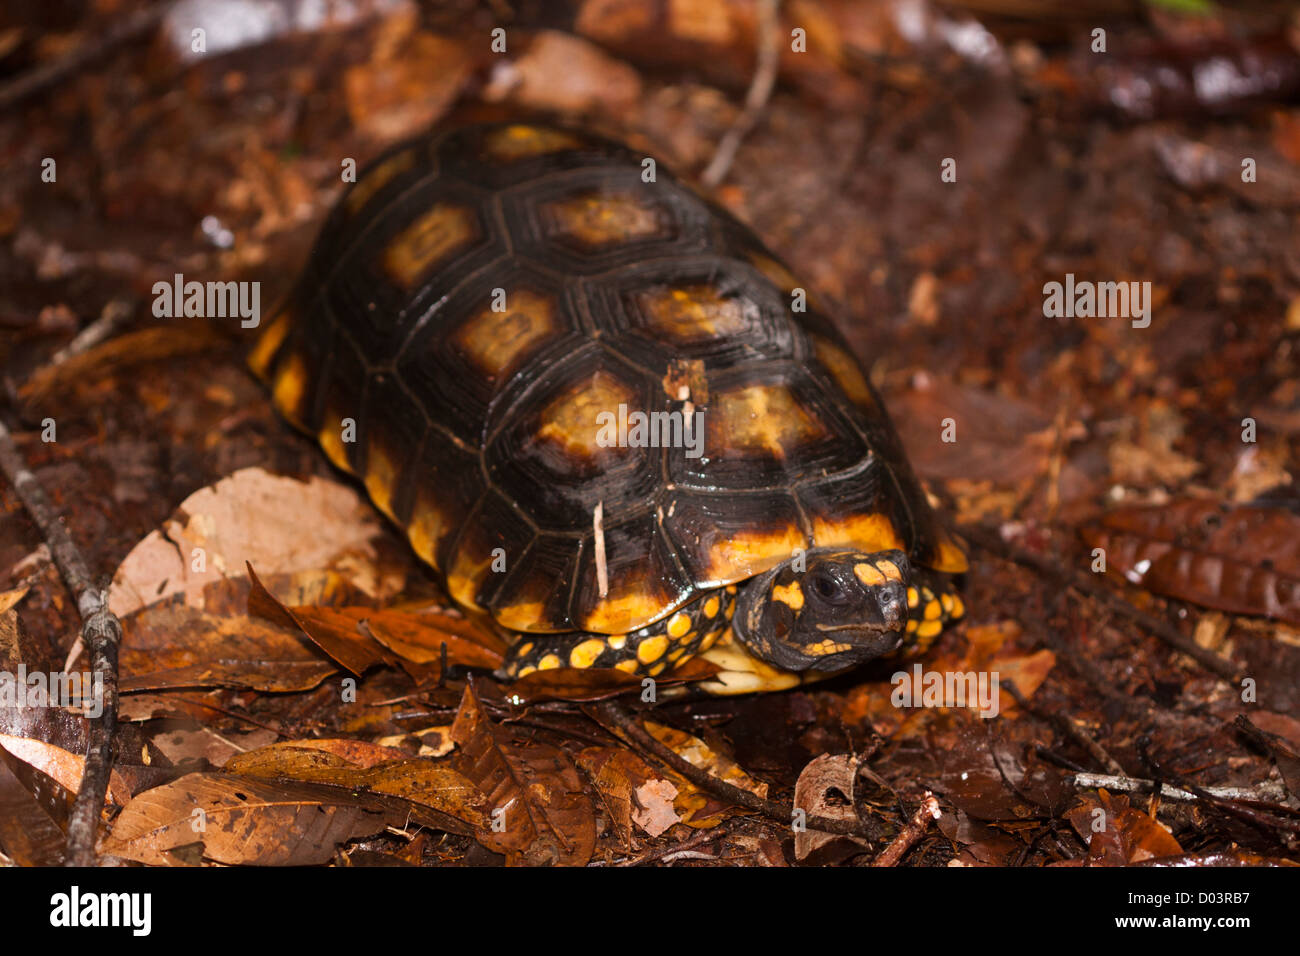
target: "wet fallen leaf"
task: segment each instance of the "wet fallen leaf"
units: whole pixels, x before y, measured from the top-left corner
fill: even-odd
[[[632,849],[632,824],[636,825],[653,838],[680,821],[672,806],[677,793],[677,788],[637,755],[625,749],[613,747],[588,747],[577,755],[577,763],[588,775],[601,797],[623,849],[629,853]]]
[[[1131,581],[1157,593],[1238,614],[1253,614],[1300,623],[1300,515],[1285,508],[1253,505],[1234,506],[1200,499],[1182,499],[1161,506],[1126,508],[1108,513],[1099,523],[1082,529],[1089,546],[1105,550],[1108,571],[1113,567]]]
[[[1089,842],[1088,866],[1119,866],[1180,854],[1184,852],[1166,826],[1131,806],[1128,796],[1122,794],[1114,795],[1103,789],[1093,794],[1088,792],[1080,793],[1080,803],[1065,814],[1081,837]]]
[[[853,806],[853,794],[857,760],[852,754],[824,754],[815,758],[803,768],[795,787],[794,806],[804,811],[807,816],[818,816],[851,823],[858,817]],[[864,840],[804,828],[796,831],[794,840],[795,858],[802,861],[815,851],[838,840],[850,840],[862,846],[868,845]]]

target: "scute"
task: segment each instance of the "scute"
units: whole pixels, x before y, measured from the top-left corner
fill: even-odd
[[[708,588],[737,583],[813,546],[896,547],[939,570],[965,570],[962,551],[939,527],[883,408],[860,366],[815,299],[796,313],[797,281],[747,228],[659,168],[655,183],[642,180],[642,155],[587,134],[529,122],[459,129],[393,148],[362,174],[330,215],[295,294],[269,326],[250,361],[271,383],[276,406],[294,423],[317,438],[333,461],[362,479],[375,503],[406,530],[416,553],[444,574],[451,596],[516,631],[626,634],[678,610]],[[661,447],[608,438],[673,433],[629,430],[628,414],[703,415],[699,448]]]

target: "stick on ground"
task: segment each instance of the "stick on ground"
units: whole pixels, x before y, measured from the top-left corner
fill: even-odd
[[[117,717],[118,686],[117,661],[122,632],[120,622],[107,608],[107,592],[96,587],[85,562],[49,498],[25,462],[7,427],[0,421],[0,466],[48,545],[55,563],[75,599],[83,622],[80,639],[90,651],[92,671],[101,676],[104,699],[100,717],[89,720],[87,751],[82,779],[68,825],[67,864],[73,866],[92,866],[95,861],[94,851],[97,828],[107,790],[112,763],[112,739]]]

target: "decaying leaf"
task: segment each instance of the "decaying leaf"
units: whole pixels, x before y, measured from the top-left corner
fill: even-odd
[[[1115,568],[1130,581],[1151,591],[1233,613],[1259,615],[1300,624],[1300,516],[1284,508],[1258,505],[1233,506],[1199,499],[1185,499],[1159,506],[1126,508],[1109,513],[1097,524],[1084,529],[1083,534],[1090,547],[1104,549],[1108,569]]]
[[[853,794],[857,760],[852,754],[824,754],[810,761],[801,772],[795,787],[794,807],[804,811],[807,816],[817,816],[850,822],[857,819],[853,804]],[[845,837],[804,828],[796,831],[794,840],[795,858],[802,861],[816,850],[839,839],[849,839],[865,847],[867,842],[856,837]]]
[[[678,791],[672,782],[659,775],[639,756],[625,749],[609,747],[588,747],[578,755],[577,761],[590,778],[600,794],[624,849],[631,851],[631,828],[634,823],[653,838],[681,821],[672,805]]]
[[[243,469],[189,496],[160,530],[150,534],[133,549],[116,572],[110,592],[110,609],[121,618],[144,606],[180,593],[191,606],[205,610],[204,586],[227,576],[242,576],[248,563],[283,573],[336,569],[361,591],[377,599],[400,591],[404,578],[395,571],[377,567],[374,539],[384,535],[378,514],[349,486],[316,478],[305,481],[273,475],[259,468]]]
[[[753,779],[734,761],[711,748],[701,739],[672,727],[647,720],[642,723],[646,731],[689,763],[732,785],[766,798],[768,789],[767,784]],[[717,825],[726,816],[734,810],[732,806],[697,788],[684,778],[671,774],[671,778],[679,790],[674,805],[683,823],[696,828],[705,828]]]
[[[490,825],[484,810],[484,798],[470,781],[452,767],[424,759],[412,759],[402,752],[357,741],[328,741],[326,746],[314,746],[321,741],[294,741],[264,747],[232,758],[223,768],[226,772],[265,779],[326,783],[358,792],[363,791],[397,797],[424,805],[469,824],[463,832]],[[374,762],[384,755],[388,755],[384,762]]]
[[[1080,794],[1080,803],[1065,814],[1081,837],[1089,842],[1088,864],[1095,866],[1119,866],[1180,854],[1184,852],[1166,826],[1131,806],[1128,797],[1122,794],[1114,795],[1103,789],[1093,794],[1086,792]]]
[[[0,849],[21,866],[58,866],[64,862],[65,829],[75,795],[36,768],[16,757],[5,749],[0,749]]]
[[[380,832],[386,827],[418,823],[438,829],[463,826],[458,821],[410,802],[372,793],[358,794],[341,787],[315,783],[275,782],[222,773],[194,773],[138,794],[114,821],[110,835],[102,842],[101,852],[148,864],[172,865],[190,858],[185,849],[201,843],[203,858],[231,865],[312,865],[328,861],[341,843]]]
[[[256,618],[213,616],[183,605],[180,595],[145,608],[123,620],[124,636],[120,661],[122,692],[183,687],[237,687],[274,692],[309,690],[336,671],[336,667],[295,634]]]
[[[576,768],[562,750],[545,744],[515,742],[504,728],[496,726],[484,712],[471,682],[467,687],[451,734],[460,748],[459,767],[486,797],[491,824],[476,835],[481,844],[505,854],[510,864],[585,865],[594,850],[596,838],[593,809]]]

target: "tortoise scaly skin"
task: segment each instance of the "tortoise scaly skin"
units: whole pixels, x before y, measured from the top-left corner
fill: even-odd
[[[724,694],[791,686],[880,656],[922,649],[964,611],[948,577],[966,570],[965,554],[940,528],[878,397],[851,352],[811,295],[805,312],[792,309],[799,284],[748,228],[659,168],[648,182],[642,157],[612,142],[554,126],[518,123],[460,128],[398,146],[370,166],[333,209],[293,296],[268,325],[249,359],[286,419],[317,439],[333,463],[361,479],[375,505],[404,529],[415,552],[442,575],[449,595],[467,610],[488,614],[514,641],[504,678],[557,667],[608,667],[655,677],[700,654],[723,669],[705,689]],[[600,422],[629,412],[677,414],[686,435],[650,430],[656,439],[611,444]]]

